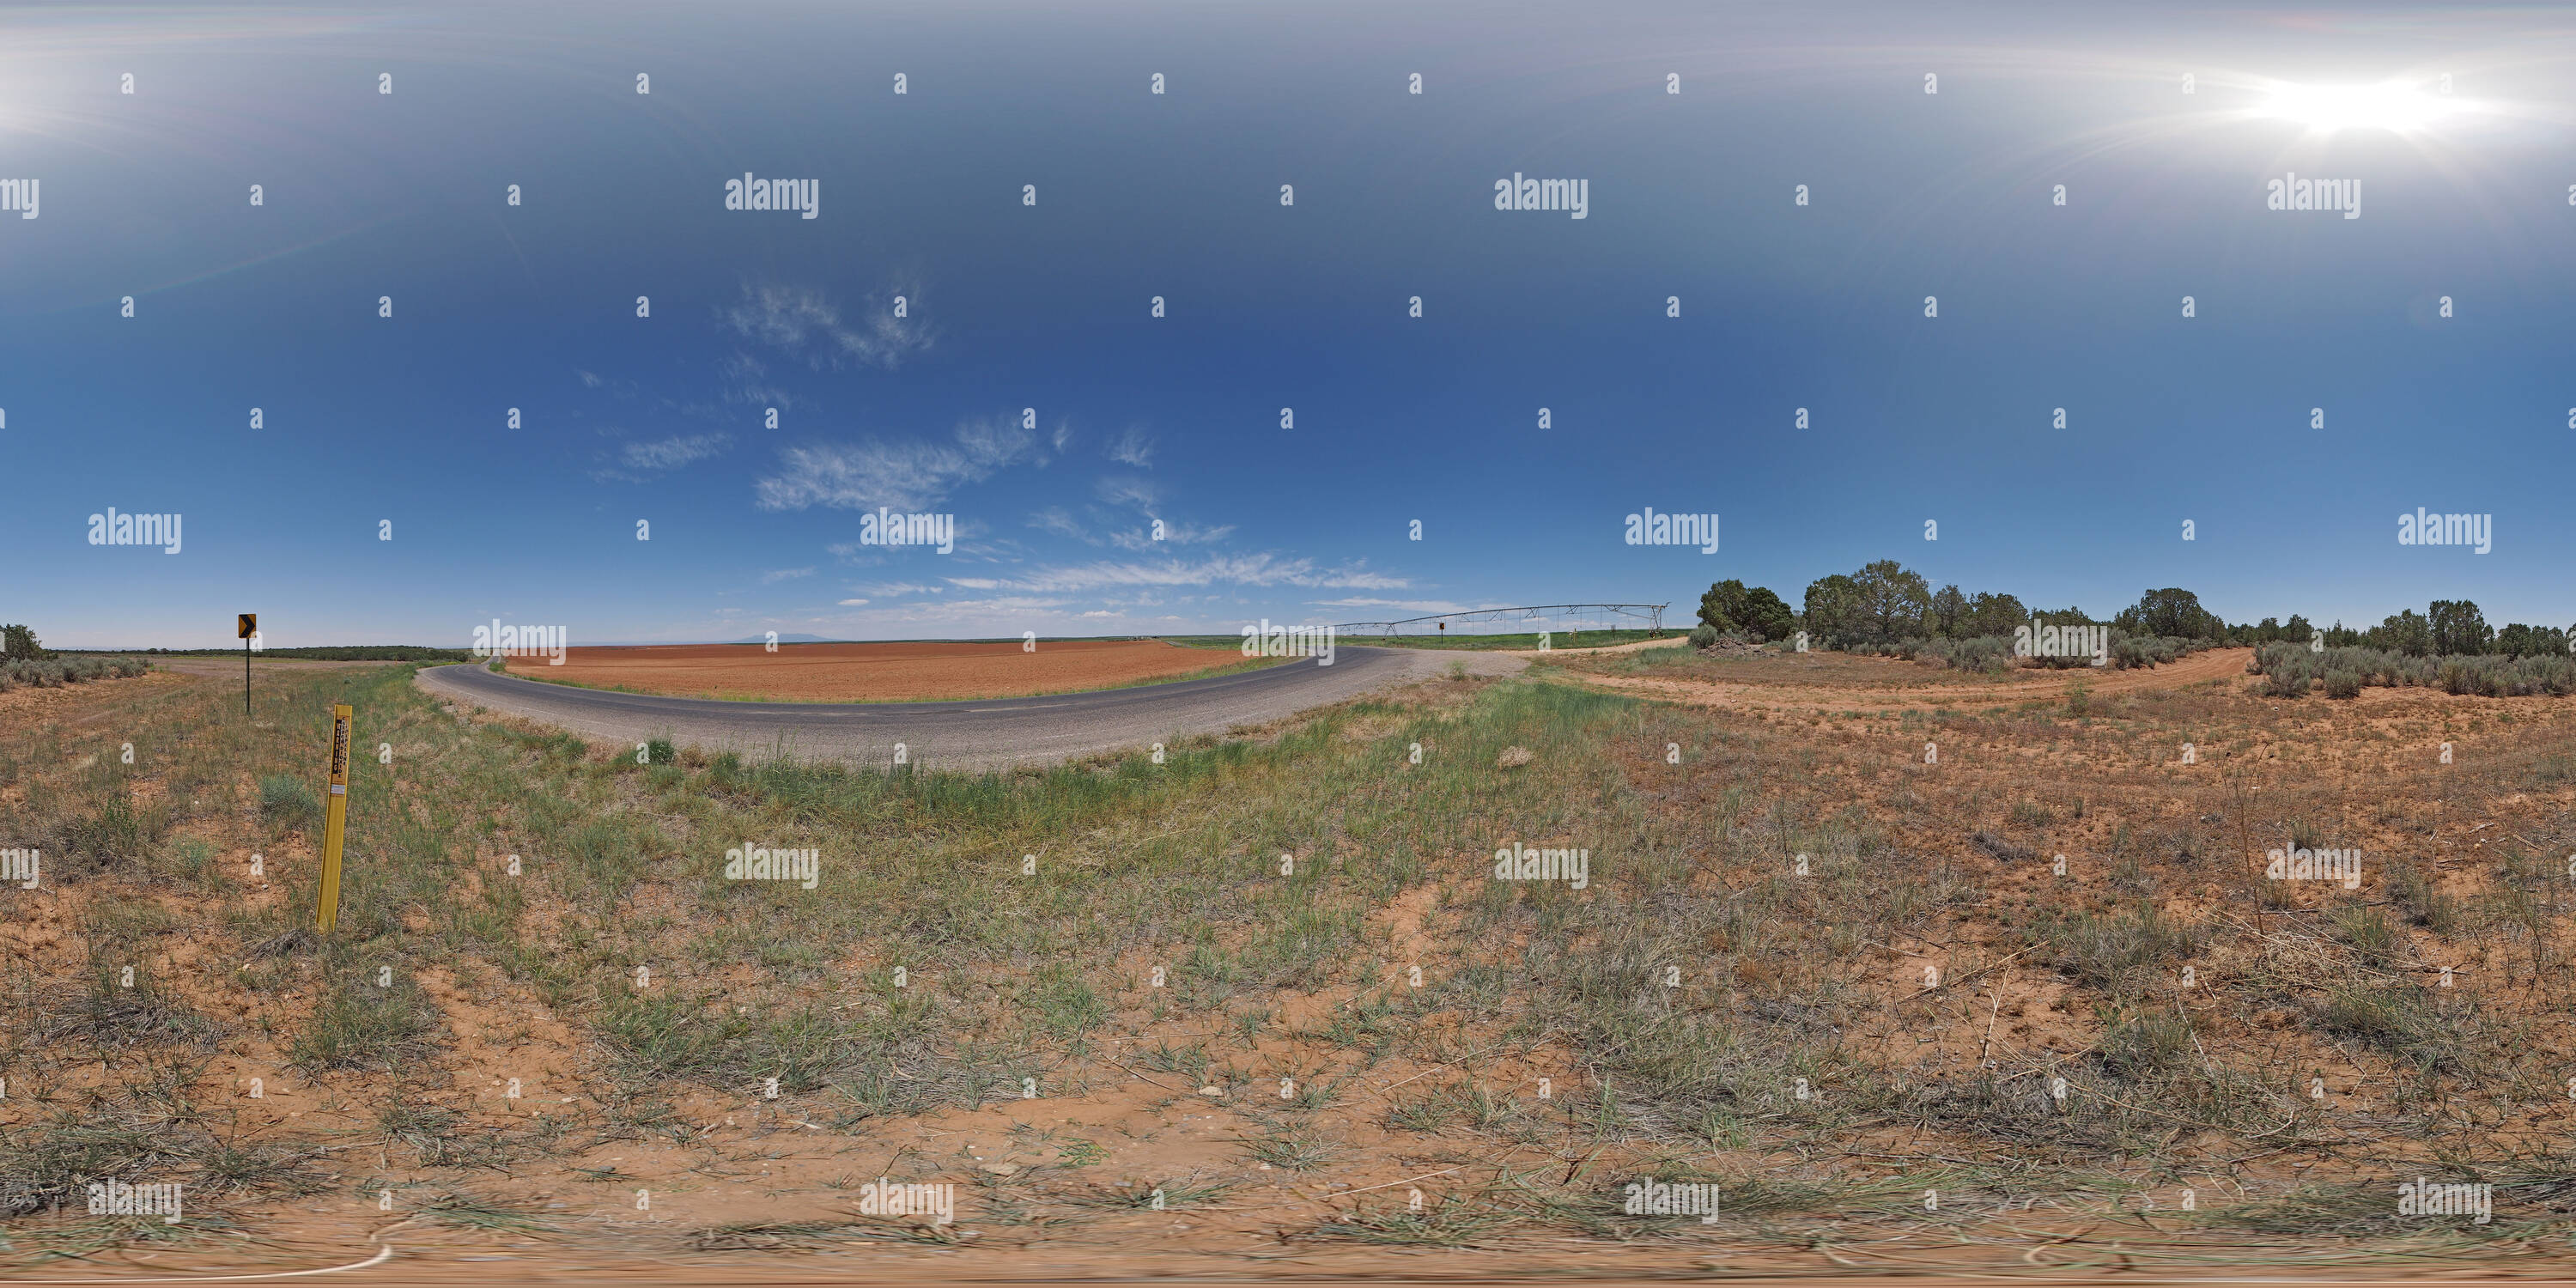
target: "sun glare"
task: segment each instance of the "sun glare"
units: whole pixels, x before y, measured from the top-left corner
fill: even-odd
[[[2422,129],[2450,112],[2452,105],[2447,99],[2400,80],[2360,86],[2278,85],[2258,111],[2261,116],[2298,122],[2317,132],[2331,133],[2347,129],[2380,129],[2402,134]]]

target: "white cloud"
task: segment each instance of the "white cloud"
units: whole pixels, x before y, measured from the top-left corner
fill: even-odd
[[[1425,615],[1478,611],[1472,607],[1448,601],[1420,600],[1403,600],[1369,597],[1348,597],[1337,599],[1308,601],[1312,606],[1340,608],[1384,608]]]
[[[764,572],[759,579],[761,585],[770,585],[783,581],[812,575],[817,570],[811,566],[802,568],[778,570]]]
[[[1096,544],[1080,523],[1061,507],[1052,507],[1030,515],[1028,526],[1050,533]]]
[[[1120,548],[1141,553],[1163,546],[1196,544],[1223,540],[1235,530],[1234,525],[1223,525],[1211,528],[1203,528],[1175,520],[1166,520],[1163,541],[1158,543],[1152,537],[1150,526],[1140,530],[1112,532],[1108,538],[1110,543]]]
[[[1095,491],[1101,501],[1112,505],[1129,507],[1149,513],[1159,501],[1160,492],[1151,481],[1139,477],[1113,475],[1100,478],[1095,485]]]
[[[1012,577],[946,579],[952,584],[967,590],[1065,594],[1128,588],[1228,585],[1263,587],[1284,585],[1320,589],[1404,589],[1408,581],[1356,568],[1320,569],[1304,558],[1284,559],[1266,552],[1242,556],[1217,556],[1195,562],[1129,563],[1107,561],[1043,570]]]
[[[613,465],[594,472],[593,478],[603,481],[643,482],[649,477],[716,455],[730,447],[732,440],[730,434],[678,435],[656,440],[624,443]]]
[[[731,445],[730,435],[718,434],[675,436],[650,442],[627,444],[622,454],[622,464],[635,469],[667,470],[715,455]]]
[[[917,318],[895,318],[890,297],[899,294],[907,296],[908,312],[919,306],[919,286],[899,283],[869,300],[868,314],[855,325],[844,325],[840,310],[815,289],[774,284],[744,285],[740,302],[718,313],[725,324],[738,334],[801,359],[814,369],[839,368],[852,363],[891,370],[932,347],[933,335]]]
[[[737,353],[719,362],[719,374],[731,383],[724,396],[731,402],[791,411],[800,406],[799,401],[790,391],[767,382],[768,367],[749,354]]]
[[[874,629],[907,625],[977,623],[991,627],[982,634],[1012,634],[1044,624],[1030,619],[1036,615],[1056,615],[1070,621],[1068,600],[1025,596],[1006,596],[993,598],[925,600],[875,609],[865,616]]]
[[[1142,469],[1150,467],[1153,444],[1140,428],[1131,425],[1105,447],[1105,454],[1112,459],[1133,468]]]
[[[837,601],[839,606],[848,607],[863,606],[871,602],[865,598],[854,598]]]
[[[986,421],[963,424],[954,433],[955,445],[928,442],[888,443],[871,437],[852,444],[821,444],[781,449],[781,472],[756,482],[757,505],[764,510],[798,510],[814,505],[859,509],[881,506],[908,511],[927,510],[961,486],[982,481],[1003,468],[1040,459],[1034,436],[1011,423]]]

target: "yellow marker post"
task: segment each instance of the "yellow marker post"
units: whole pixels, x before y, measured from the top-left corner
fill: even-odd
[[[323,867],[318,906],[318,929],[326,934],[332,931],[336,922],[341,880],[351,739],[352,708],[347,705],[334,705]]]

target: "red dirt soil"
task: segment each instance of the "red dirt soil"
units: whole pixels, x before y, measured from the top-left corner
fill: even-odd
[[[571,648],[560,667],[543,658],[509,658],[508,672],[533,678],[669,695],[750,699],[852,702],[991,698],[1067,692],[1171,678],[1242,661],[1233,651],[1189,648],[1153,640],[1041,641],[1029,652],[1018,642],[976,643],[939,641],[783,644],[772,654],[759,645],[696,645]]]

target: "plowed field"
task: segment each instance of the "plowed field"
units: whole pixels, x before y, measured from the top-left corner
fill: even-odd
[[[542,658],[510,658],[507,671],[532,678],[668,695],[791,701],[867,702],[989,698],[1080,691],[1183,676],[1243,661],[1230,651],[1187,648],[1155,640],[1039,641],[1031,652],[1017,642],[976,643],[941,641],[785,644],[772,653],[757,645],[695,645],[571,648],[559,667]]]

